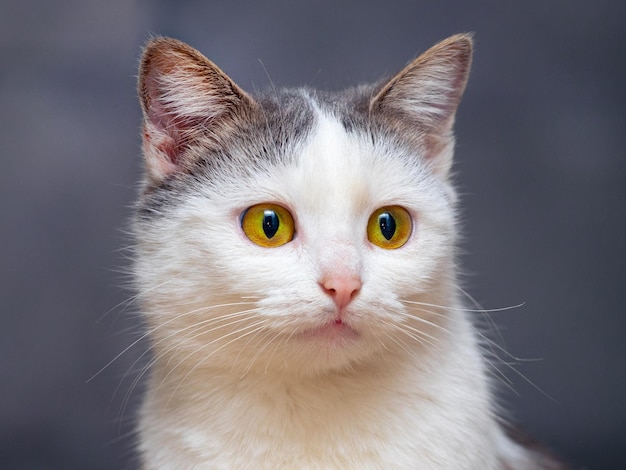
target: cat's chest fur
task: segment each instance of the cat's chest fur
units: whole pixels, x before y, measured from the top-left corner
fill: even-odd
[[[455,253],[456,227],[455,192],[449,177],[454,142],[452,124],[470,69],[471,37],[459,34],[431,48],[389,81],[336,93],[283,89],[252,98],[200,53],[180,42],[164,38],[151,41],[143,54],[138,89],[144,114],[143,143],[146,175],[134,225],[136,239],[135,278],[152,352],[151,374],[138,425],[143,469],[301,469],[359,468],[515,470],[550,468],[550,461],[515,444],[501,428],[476,330],[458,298]]]

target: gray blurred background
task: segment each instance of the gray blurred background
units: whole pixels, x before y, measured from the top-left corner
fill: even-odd
[[[524,303],[522,307],[491,315],[500,328],[499,343],[518,359],[504,356],[516,368],[500,367],[512,384],[500,394],[522,427],[583,469],[626,469],[626,247],[626,19],[624,3],[586,0],[505,2],[333,1],[169,1],[1,0],[0,5],[0,311],[0,469],[135,469],[132,428],[142,384],[133,384],[143,362],[144,343],[132,346],[92,380],[87,380],[135,341],[139,325],[134,306],[125,307],[128,260],[123,249],[132,242],[124,234],[142,165],[139,153],[140,114],[135,95],[135,73],[141,46],[151,34],[176,36],[203,51],[247,90],[265,88],[272,81],[278,86],[309,85],[330,90],[373,80],[392,73],[435,42],[457,32],[475,31],[477,46],[473,72],[457,121],[457,180],[463,196],[463,263],[467,290],[487,309]]]

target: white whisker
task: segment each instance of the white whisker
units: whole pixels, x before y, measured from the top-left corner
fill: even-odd
[[[417,301],[414,301],[402,299],[399,301],[406,304],[420,305],[418,306],[437,308],[444,310],[460,311],[464,312],[473,313],[490,313],[501,312],[519,308],[523,306],[524,302],[519,304],[505,307],[490,309],[470,309],[463,307],[447,306]],[[436,313],[431,311],[431,313],[436,314]]]
[[[249,305],[253,302],[238,302],[236,303],[232,303],[208,306],[194,310],[185,313],[171,318],[160,323],[155,327],[147,331],[125,348],[87,380],[86,383],[89,383],[123,355],[139,343],[147,338],[151,337],[153,334],[167,325],[172,323],[188,315],[218,308],[241,305]],[[222,318],[229,316],[229,314],[206,321],[211,321],[213,320],[218,321]],[[230,315],[236,316],[242,312],[236,312]],[[192,326],[183,329],[192,328]]]
[[[231,339],[214,350],[202,358],[203,362],[224,348],[237,341],[266,327],[267,321],[265,320],[260,320],[230,333],[228,333],[202,346],[195,351],[189,354],[178,363],[180,364],[187,361],[192,356],[196,355],[207,347],[226,338],[243,332],[253,327],[254,329],[234,338]],[[182,384],[202,363],[198,362],[187,372],[174,389],[168,401],[172,399]],[[168,377],[176,367],[175,365],[166,375],[162,381],[161,385],[166,381]]]

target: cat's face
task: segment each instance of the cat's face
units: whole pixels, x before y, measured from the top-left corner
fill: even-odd
[[[168,106],[183,115],[182,101],[171,89],[160,95],[151,87],[175,83],[150,77],[155,71],[145,59],[142,90],[147,118],[144,145],[150,175],[136,224],[138,243],[137,276],[156,356],[184,370],[208,366],[230,367],[245,372],[283,370],[306,374],[347,367],[393,350],[414,351],[434,345],[444,329],[440,306],[449,297],[453,273],[454,227],[454,194],[447,177],[452,141],[450,134],[451,116],[445,115],[436,134],[426,120],[408,137],[401,121],[387,111],[378,113],[362,103],[391,107],[389,95],[402,92],[401,86],[365,89],[342,95],[316,95],[306,92],[271,95],[255,101],[236,88],[238,112],[206,119],[206,108],[200,121],[162,111]],[[207,100],[206,106],[216,106],[215,91],[196,89],[197,101]],[[406,98],[394,98],[400,106],[407,106]]]

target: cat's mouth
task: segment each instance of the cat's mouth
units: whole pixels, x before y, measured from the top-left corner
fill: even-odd
[[[339,345],[340,345],[347,341],[355,341],[359,336],[358,332],[341,319],[337,319],[317,327],[307,329],[300,333],[299,337],[303,339],[319,340],[327,342],[330,341]]]

